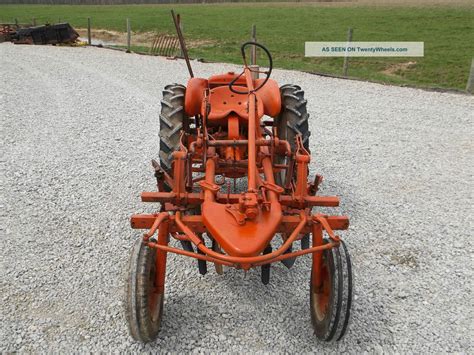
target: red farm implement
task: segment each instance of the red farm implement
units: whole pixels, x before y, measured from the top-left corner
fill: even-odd
[[[349,320],[352,297],[352,277],[350,257],[346,246],[334,231],[348,229],[348,217],[313,213],[313,209],[319,207],[337,207],[340,201],[336,196],[317,196],[318,186],[322,179],[318,174],[312,182],[307,182],[310,161],[308,116],[303,91],[297,84],[280,86],[270,78],[272,70],[272,59],[268,50],[257,42],[246,42],[241,48],[244,64],[242,74],[228,73],[205,78],[194,78],[181,33],[177,29],[191,76],[186,86],[175,84],[166,86],[163,92],[162,109],[160,117],[160,163],[153,161],[158,191],[141,193],[142,202],[160,203],[160,208],[155,214],[139,214],[131,217],[132,228],[149,230],[136,243],[132,251],[129,270],[127,314],[131,334],[134,339],[145,342],[154,340],[158,333],[163,310],[167,254],[174,253],[197,259],[201,275],[207,273],[207,263],[215,264],[216,271],[221,273],[224,266],[242,269],[260,268],[262,283],[267,284],[270,278],[270,265],[279,261],[290,268],[297,257],[308,254],[313,258],[310,279],[310,309],[315,335],[324,341],[339,340],[345,334]],[[268,70],[261,71],[254,66],[247,65],[245,49],[251,46],[262,49],[269,61]],[[180,247],[170,245],[170,239],[176,239]],[[262,73],[266,76],[259,80],[256,73]]]

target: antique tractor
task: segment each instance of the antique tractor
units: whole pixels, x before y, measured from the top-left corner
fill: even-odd
[[[317,174],[313,182],[308,183],[308,166],[310,162],[308,116],[303,90],[298,85],[285,85],[281,87],[270,77],[272,70],[272,57],[264,46],[255,42],[246,42],[241,48],[244,64],[243,73],[237,74],[232,72],[207,78],[194,78],[186,55],[191,77],[186,86],[174,84],[164,88],[160,120],[160,163],[153,161],[158,191],[141,193],[141,201],[160,203],[160,210],[153,214],[142,214],[131,216],[132,228],[149,230],[134,244],[129,267],[127,311],[130,333],[137,341],[148,342],[157,338],[163,311],[167,254],[174,253],[198,259],[199,273],[207,273],[207,263],[214,263],[217,272],[222,274],[223,266],[241,269],[260,268],[263,285],[269,283],[271,263],[281,262],[289,268],[298,256],[309,254],[313,257],[310,279],[310,309],[315,335],[325,341],[340,340],[347,330],[352,300],[352,278],[351,263],[347,247],[334,231],[348,229],[349,219],[344,216],[331,216],[312,212],[314,207],[337,207],[340,201],[336,196],[316,196],[321,177]],[[247,65],[246,50],[250,45],[263,50],[269,61],[268,70],[262,72],[254,66]],[[257,79],[257,73],[265,74],[265,78]],[[170,238],[179,241],[171,245]]]

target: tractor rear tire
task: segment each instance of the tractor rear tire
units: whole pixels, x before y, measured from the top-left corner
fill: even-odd
[[[280,114],[275,118],[275,122],[279,139],[287,140],[291,147],[292,152],[294,153],[296,149],[296,136],[301,135],[304,148],[310,153],[309,146],[309,137],[310,135],[308,119],[309,121],[309,115],[306,108],[307,100],[304,99],[304,92],[299,86],[287,84],[280,88],[282,107]],[[285,182],[286,175],[286,171],[280,171],[275,177],[277,184],[283,187]],[[277,164],[284,164],[288,163],[287,157],[281,156],[277,156],[275,159]]]
[[[309,115],[306,107],[307,101],[304,97],[304,92],[300,86],[288,84],[282,86],[280,90],[282,105],[282,109],[276,120],[278,134],[278,138],[286,140],[289,142],[292,150],[294,152],[296,148],[296,136],[301,135],[304,148],[309,152],[309,139],[310,135],[309,126]]]
[[[309,115],[306,108],[307,102],[304,97],[304,92],[299,85],[286,84],[280,88],[282,109],[279,115],[275,120],[277,127],[278,138],[283,139],[288,141],[291,147],[293,153],[296,149],[296,135],[301,135],[304,148],[310,153],[309,144],[310,131],[309,130]],[[281,171],[275,174],[275,180],[278,185],[284,187],[286,176],[286,171]],[[308,249],[309,235],[305,235],[301,240],[301,249]],[[278,164],[288,164],[288,157],[277,156],[274,161]]]
[[[155,292],[156,272],[156,250],[144,245],[142,238],[138,238],[132,249],[129,265],[126,299],[126,316],[129,327],[129,332],[133,339],[144,343],[152,341],[157,337],[160,327],[163,311],[164,293],[159,294]]]
[[[179,149],[181,129],[187,131],[188,127],[187,128],[188,121],[184,110],[185,90],[185,86],[178,84],[166,85],[163,91],[163,97],[161,101],[160,126],[160,150],[159,155],[161,167],[172,177],[172,154],[174,151]],[[171,186],[165,186],[170,192]]]
[[[317,338],[324,341],[338,341],[342,339],[348,327],[352,302],[353,284],[351,259],[346,246],[342,240],[339,247],[326,250],[323,251],[322,266],[321,270],[322,284],[318,289],[310,282],[310,305],[311,315],[314,332]]]

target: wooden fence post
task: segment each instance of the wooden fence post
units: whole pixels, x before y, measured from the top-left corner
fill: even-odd
[[[88,45],[90,46],[92,45],[91,34],[91,19],[89,16],[87,19],[87,31],[88,41]]]
[[[474,93],[474,57],[471,62],[470,73],[468,79],[468,81],[466,87],[466,91],[472,94]]]
[[[36,23],[36,19],[34,16],[32,19],[32,25],[35,26],[36,26],[37,22]]]
[[[128,18],[126,19],[127,31],[127,53],[129,53],[132,51],[130,50],[131,44],[131,28],[130,19]]]
[[[256,65],[256,56],[257,58],[256,50],[256,46],[252,46],[251,51],[251,65]],[[251,39],[251,41],[256,42],[256,26],[254,23],[252,26]]]
[[[251,72],[253,80],[255,80],[259,78],[259,74],[258,69],[259,71],[259,67],[257,64],[257,47],[253,45],[251,48],[250,61],[250,69],[254,71]],[[254,23],[252,26],[251,38],[249,39],[253,42],[256,42],[256,26]]]
[[[347,48],[352,41],[353,29],[349,27],[348,32],[346,48],[346,53],[344,58],[343,69],[343,76],[346,77],[347,77],[349,60]]]

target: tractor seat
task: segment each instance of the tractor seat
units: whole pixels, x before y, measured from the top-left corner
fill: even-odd
[[[248,113],[247,94],[239,94],[233,93],[227,85],[225,86],[216,87],[210,90],[210,94],[209,98],[211,111],[208,116],[208,120],[218,120],[226,117],[233,112],[242,118],[248,119]],[[258,99],[257,104],[257,117],[262,117],[264,113],[264,109],[262,101]],[[206,108],[205,108],[204,101],[201,108],[201,113],[203,114]],[[242,91],[246,89],[238,89]]]
[[[220,85],[217,86],[216,80],[209,80],[201,78],[191,78],[188,82],[185,95],[185,111],[188,117],[192,117],[199,114],[203,114],[204,93],[206,89],[210,89],[210,99],[211,111],[209,115],[209,120],[215,120],[223,118],[233,112],[243,118],[248,119],[247,104],[247,94],[236,94],[231,91],[228,86],[228,82],[219,81]],[[257,91],[257,117],[261,117],[265,115],[272,117],[276,117],[280,112],[281,108],[281,97],[279,88],[276,81],[269,79],[263,88]],[[259,86],[264,79],[258,79],[254,81],[255,88]],[[235,89],[245,91],[246,86],[241,85],[237,85]]]

